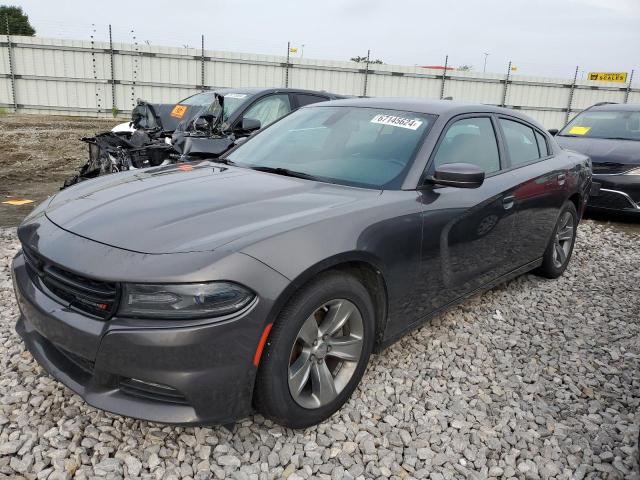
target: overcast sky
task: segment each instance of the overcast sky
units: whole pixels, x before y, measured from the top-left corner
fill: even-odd
[[[382,59],[385,63],[408,65],[442,65],[447,53],[452,66],[468,64],[481,72],[485,53],[489,52],[487,71],[504,73],[509,59],[519,68],[517,74],[571,77],[577,64],[582,71],[636,71],[636,80],[640,75],[640,0],[334,0],[285,2],[280,0],[211,0],[207,1],[127,0],[0,0],[0,2],[22,6],[29,16],[38,36],[89,39],[94,25],[98,39],[106,38],[108,23],[113,24],[114,40],[129,42],[135,34],[138,40],[160,45],[200,47],[200,34],[205,34],[205,49],[285,55],[287,41],[298,47],[304,45],[304,57],[345,60],[371,49],[372,57]]]

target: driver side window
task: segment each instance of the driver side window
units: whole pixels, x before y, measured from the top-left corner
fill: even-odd
[[[252,118],[260,121],[262,129],[290,112],[291,108],[288,94],[280,94],[278,95],[271,95],[259,100],[246,110],[242,117],[247,118]]]
[[[434,157],[434,167],[438,167],[444,164],[455,163],[466,163],[476,165],[484,170],[486,175],[500,170],[500,160],[495,131],[490,118],[486,117],[462,118],[450,125]]]

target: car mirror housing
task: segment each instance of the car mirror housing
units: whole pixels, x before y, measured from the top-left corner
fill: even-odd
[[[241,126],[241,130],[245,132],[252,132],[260,129],[261,127],[261,123],[259,120],[252,118],[246,118],[246,117],[242,119]]]
[[[433,183],[440,185],[461,188],[477,188],[483,184],[485,176],[485,172],[479,167],[475,165],[466,163],[451,163],[449,164],[444,164],[436,168],[434,175],[430,180]]]
[[[557,135],[559,131],[558,129],[554,128],[550,129],[547,131],[553,136]]]

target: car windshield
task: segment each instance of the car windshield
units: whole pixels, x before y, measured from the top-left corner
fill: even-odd
[[[640,111],[621,110],[617,111],[609,110],[588,110],[581,113],[566,126],[562,130],[558,135],[562,136],[581,137],[611,139],[640,140]]]
[[[213,113],[217,115],[219,109],[219,105],[216,101],[216,92],[210,91],[196,94],[179,101],[179,105],[196,106],[202,107],[202,113],[207,112]],[[223,120],[227,120],[238,108],[243,103],[249,98],[250,94],[236,92],[234,93],[226,93],[224,96],[224,105]]]
[[[239,166],[262,169],[283,169],[324,181],[368,188],[399,188],[422,140],[432,124],[434,116],[403,111],[358,107],[318,106],[300,109],[272,125],[230,153],[227,158]]]

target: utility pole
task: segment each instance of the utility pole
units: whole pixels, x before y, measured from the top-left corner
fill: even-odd
[[[486,52],[483,53],[485,57],[484,60],[483,73],[486,73],[487,60],[490,53]]]

